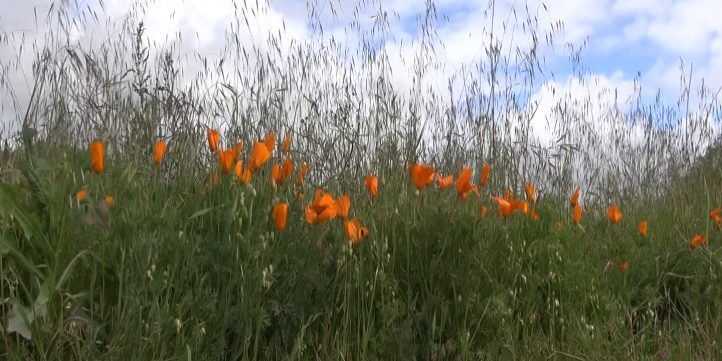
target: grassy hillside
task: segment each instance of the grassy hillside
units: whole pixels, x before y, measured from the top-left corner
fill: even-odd
[[[101,174],[90,171],[90,153],[82,150],[41,154],[31,151],[10,170],[23,173],[2,184],[2,317],[6,322],[1,351],[5,359],[505,359],[718,359],[722,317],[720,276],[722,268],[719,226],[707,215],[721,203],[720,170],[715,157],[706,158],[663,199],[642,205],[631,199],[617,199],[624,218],[612,225],[604,208],[585,208],[581,222],[574,225],[569,200],[542,196],[528,206],[540,215],[536,221],[520,210],[504,218],[489,196],[503,196],[503,187],[492,168],[487,187],[481,187],[478,170],[473,179],[480,196],[471,191],[465,201],[457,194],[456,183],[443,191],[435,182],[418,191],[410,173],[401,169],[378,180],[378,197],[371,197],[360,179],[344,190],[332,185],[324,188],[336,198],[347,193],[352,201],[348,217],[358,219],[369,232],[356,247],[352,247],[340,216],[321,224],[309,224],[304,211],[312,203],[315,186],[297,183],[297,171],[279,187],[271,186],[272,164],[285,158],[276,146],[273,157],[245,185],[231,172],[226,176],[215,161],[209,170],[219,178],[163,180],[162,169],[148,158],[119,162],[108,156]],[[272,207],[279,202],[288,202],[287,226],[280,232],[274,224]],[[690,240],[698,233],[707,235],[709,243],[691,250]],[[646,238],[639,234],[636,225],[642,220],[650,222]],[[248,165],[251,140],[240,158]],[[77,191],[86,189],[88,197],[77,204]],[[512,196],[522,201],[527,197],[519,191]],[[106,204],[106,194],[114,197],[111,207]]]
[[[437,58],[439,20],[434,1],[419,18],[406,69],[391,59],[396,40],[383,2],[365,1],[352,5],[343,25],[335,7],[308,7],[309,39],[299,39],[283,30],[259,35],[250,14],[263,14],[263,2],[235,2],[234,21],[225,30],[227,44],[217,53],[184,47],[180,33],[163,45],[149,40],[142,21],[147,3],[139,2],[121,19],[103,20],[103,7],[82,9],[62,0],[46,12],[44,41],[28,44],[0,31],[0,45],[18,54],[16,59],[0,59],[0,87],[13,106],[0,109],[14,121],[0,127],[0,360],[714,360],[722,358],[722,210],[722,158],[715,134],[722,108],[714,90],[693,88],[684,67],[676,106],[659,95],[651,104],[635,78],[634,92],[624,101],[613,91],[594,93],[576,49],[555,43],[563,24],[539,24],[548,7],[489,3],[476,60],[438,82],[444,63]],[[535,124],[543,102],[535,97],[547,81],[556,81],[543,56],[561,48],[574,50],[571,76],[590,87],[588,98],[561,96],[545,113],[546,124]],[[377,176],[377,194],[367,186],[367,176]],[[580,192],[577,208],[571,204],[576,189]],[[21,68],[29,50],[33,61]],[[328,20],[338,28],[324,32]],[[217,145],[209,130],[219,130]]]

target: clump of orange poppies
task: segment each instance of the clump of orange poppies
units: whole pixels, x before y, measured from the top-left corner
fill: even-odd
[[[207,126],[208,148],[218,160],[218,166],[208,172],[211,185],[219,184],[221,174],[232,174],[239,183],[250,184],[254,174],[266,174],[261,170],[270,160],[273,164],[269,173],[274,195],[282,197],[289,192],[296,196],[303,205],[305,197],[304,186],[309,169],[306,163],[301,164],[296,175],[295,183],[285,188],[286,181],[292,179],[295,169],[291,154],[292,132],[287,131],[276,157],[276,138],[274,133],[268,133],[264,139],[253,142],[245,164],[243,160],[243,143],[235,140],[225,148],[220,147],[228,141],[223,139],[219,130]],[[351,217],[351,196],[345,193],[337,198],[320,188],[314,194],[313,201],[302,209],[308,224],[319,225],[338,218],[342,221],[343,230],[353,246],[358,246],[369,232],[357,218]],[[419,192],[436,181],[438,189],[442,191],[454,186],[459,199],[466,202],[470,193],[480,195],[480,190],[494,194],[483,188],[488,186],[492,167],[486,161],[481,168],[478,185],[473,182],[474,173],[471,167],[463,167],[456,177],[450,173],[443,177],[432,164],[418,163],[410,164],[407,170],[411,176],[411,182]],[[491,202],[496,203],[499,216],[507,218],[516,213],[526,214],[531,221],[539,221],[540,215],[536,208],[539,201],[536,184],[528,183],[523,187],[524,199],[517,199],[510,188],[505,187],[502,196],[490,196]],[[89,143],[90,169],[98,175],[106,170],[105,144],[101,139]],[[290,204],[285,201],[278,201],[273,207],[272,216],[276,229],[282,231],[286,230]],[[581,188],[577,186],[570,198],[571,218],[573,223],[581,226],[584,210],[580,201]],[[362,183],[375,205],[379,192],[379,177],[368,172]],[[153,142],[153,164],[161,165],[168,150],[168,143],[161,138]],[[619,204],[610,204],[605,211],[610,225],[618,224],[624,219]],[[707,234],[697,234],[688,241],[692,250],[708,244]],[[718,207],[709,212],[710,220],[722,229],[722,207]],[[637,226],[639,237],[646,238],[649,230],[647,219],[641,219]],[[89,193],[85,188],[75,194],[75,204],[79,206],[88,199]],[[481,217],[488,216],[489,206],[480,204],[479,209]],[[109,206],[114,205],[114,197],[107,195],[104,202]],[[623,262],[616,266],[623,272],[629,268],[629,263]],[[564,228],[560,218],[555,224],[560,231]]]

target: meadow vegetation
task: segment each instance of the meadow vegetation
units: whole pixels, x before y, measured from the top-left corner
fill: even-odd
[[[540,105],[534,94],[549,75],[543,55],[559,49],[554,40],[564,24],[539,24],[539,13],[548,11],[535,1],[511,8],[490,1],[477,61],[452,73],[444,88],[436,85],[439,14],[433,1],[419,19],[408,88],[395,85],[392,55],[384,44],[393,43],[393,18],[378,1],[308,3],[309,40],[291,41],[285,32],[268,32],[265,43],[248,43],[242,35],[253,31],[252,11],[262,14],[267,7],[235,1],[235,22],[229,24],[221,55],[181,51],[182,38],[161,45],[150,41],[140,20],[148,3],[138,3],[122,20],[103,22],[102,11],[60,1],[47,13],[48,35],[32,47],[34,60],[22,84],[10,75],[21,69],[23,55],[0,64],[0,86],[13,101],[2,111],[14,120],[4,125],[0,191],[0,360],[225,360],[274,359],[403,360],[714,360],[722,358],[722,211],[722,148],[713,136],[722,111],[715,90],[694,87],[683,67],[679,100],[645,96],[639,83],[631,99],[620,99],[600,112],[594,99],[562,99],[547,117],[552,143],[540,142],[531,123]],[[113,30],[107,39],[77,39],[72,33],[93,27]],[[332,21],[344,21],[345,41],[323,30]],[[1,46],[18,48],[22,41],[10,32],[0,34]],[[565,43],[574,69],[582,69],[579,49]]]

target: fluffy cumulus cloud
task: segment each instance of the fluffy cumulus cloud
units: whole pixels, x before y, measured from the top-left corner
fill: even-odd
[[[703,76],[712,88],[722,86],[722,75],[718,70],[722,65],[722,24],[716,15],[722,13],[722,2],[714,0],[664,0],[660,1],[642,0],[583,0],[575,2],[577,7],[584,8],[589,16],[578,17],[575,12],[552,12],[553,16],[559,15],[569,28],[584,29],[579,33],[592,39],[589,45],[591,57],[601,53],[615,59],[616,67],[630,74],[641,71],[645,84],[654,88],[658,87],[667,92],[675,92],[679,91],[680,59],[688,66],[693,65],[694,76],[698,79]],[[570,40],[582,38],[578,36]]]
[[[561,117],[554,111],[558,104],[590,104],[582,113],[585,119],[605,116],[617,105],[626,103],[633,95],[634,87],[633,81],[624,79],[621,72],[617,72],[609,76],[596,74],[583,78],[569,77],[561,81],[550,81],[543,83],[539,91],[532,97],[532,101],[538,108],[531,119],[530,126],[533,133],[542,146],[552,146],[557,142],[558,138],[555,131],[556,119]],[[596,133],[605,133],[605,121],[591,122]]]

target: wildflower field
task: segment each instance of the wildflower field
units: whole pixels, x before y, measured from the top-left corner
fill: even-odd
[[[184,56],[171,49],[158,49],[144,37],[140,6],[119,27],[118,36],[98,43],[72,43],[66,35],[77,14],[60,5],[48,15],[53,27],[28,72],[31,91],[27,103],[16,109],[16,127],[4,127],[0,183],[0,360],[716,360],[722,358],[722,149],[709,127],[718,126],[721,108],[715,95],[703,89],[696,93],[699,111],[688,107],[694,92],[684,86],[677,105],[620,103],[592,120],[590,107],[563,100],[552,118],[555,144],[540,145],[527,121],[536,111],[528,94],[540,81],[531,73],[542,66],[535,47],[505,53],[507,37],[493,37],[479,63],[480,74],[460,74],[472,84],[447,99],[444,90],[426,86],[424,69],[413,74],[419,85],[404,94],[390,82],[390,62],[381,50],[360,46],[357,68],[339,63],[340,45],[320,32],[313,42],[292,44],[275,52],[229,40],[229,49],[219,58],[209,58],[194,75],[182,75]],[[366,46],[390,36],[383,21],[366,30],[349,23]],[[432,35],[436,14],[430,1],[420,32]],[[243,3],[229,34],[244,32],[244,15],[253,5]],[[432,67],[434,51],[426,49],[415,59]],[[269,34],[267,44],[283,44],[284,34]],[[14,85],[3,75],[0,88],[11,91]],[[643,137],[632,138],[627,127],[638,127]],[[221,69],[229,64],[238,71],[233,78]],[[4,35],[3,46],[18,45]],[[433,36],[423,42],[432,49]],[[519,78],[530,79],[519,89]]]

